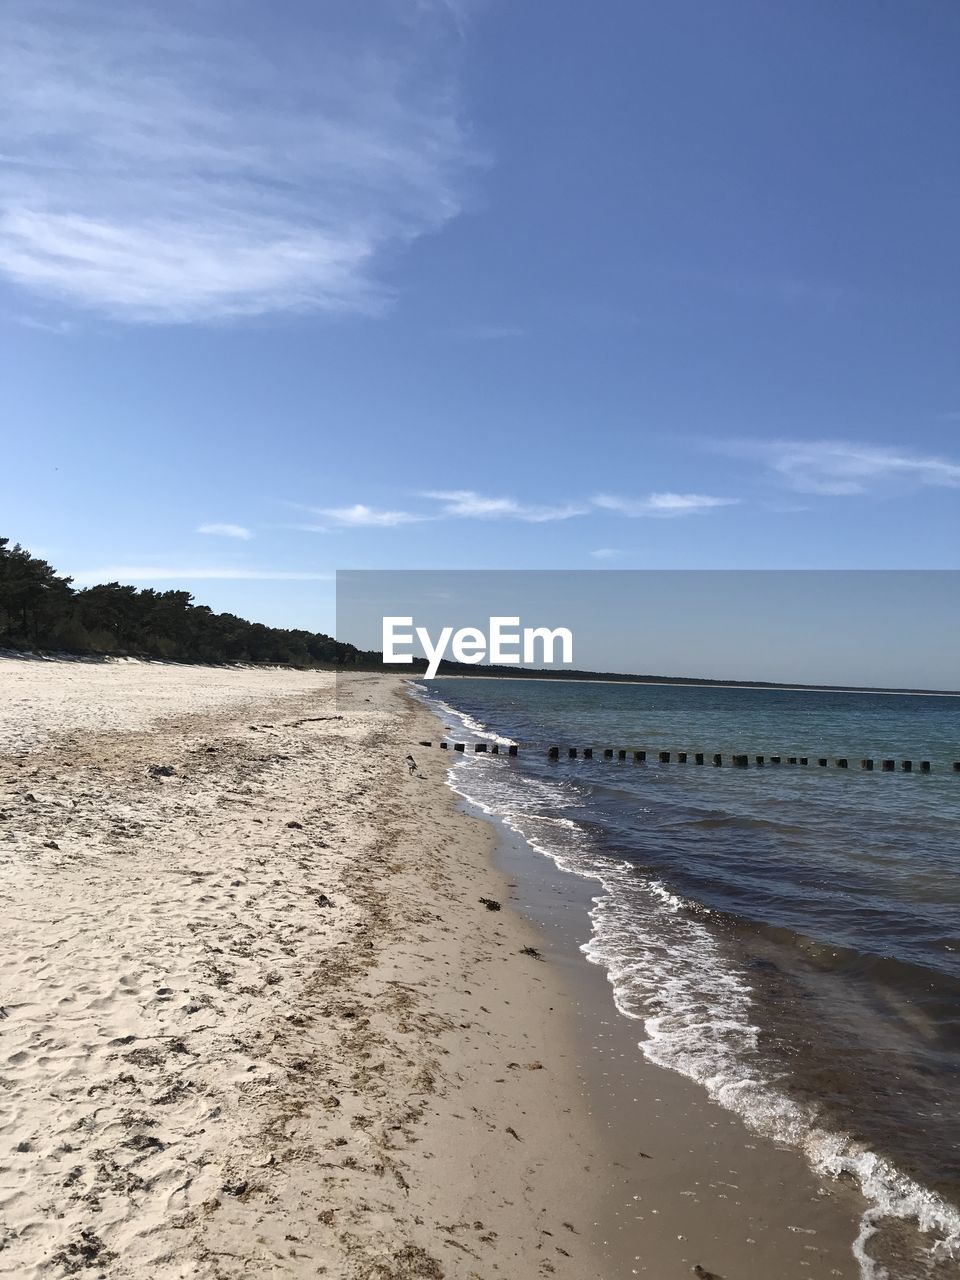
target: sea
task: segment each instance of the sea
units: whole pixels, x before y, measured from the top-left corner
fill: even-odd
[[[691,1078],[756,1130],[801,1149],[824,1178],[855,1179],[868,1203],[854,1247],[865,1280],[960,1275],[960,771],[960,697],[524,679],[456,678],[411,683],[413,690],[444,722],[449,740],[468,743],[464,756],[450,754],[450,783],[463,798],[499,820],[559,868],[596,884],[585,956],[606,970],[619,1013],[637,1021],[642,1052],[650,1061]],[[474,753],[476,742],[496,743],[505,754]],[[732,754],[748,754],[749,768],[730,767]],[[872,772],[859,767],[862,757],[877,761]],[[899,763],[892,773],[880,768],[890,757]]]

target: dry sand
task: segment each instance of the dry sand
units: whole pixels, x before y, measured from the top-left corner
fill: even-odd
[[[520,952],[533,938],[517,915],[486,910],[478,898],[499,895],[502,883],[490,868],[491,829],[455,811],[438,758],[421,751],[424,776],[408,774],[403,757],[437,726],[387,678],[359,678],[334,702],[333,676],[318,674],[0,659],[0,1006],[0,1272],[20,1277],[342,1277],[346,1278],[600,1276],[591,1254],[593,1125],[580,1105],[572,1047],[563,1037],[562,994],[549,966]]]
[[[428,1280],[618,1280],[627,1277],[757,1280],[856,1275],[850,1252],[860,1205],[824,1193],[797,1156],[759,1140],[687,1081],[643,1062],[634,1025],[614,1014],[604,976],[577,956],[575,933],[584,927],[583,895],[527,849],[497,855],[494,827],[460,813],[446,784],[447,754],[416,745],[438,736],[438,724],[388,676],[335,679],[318,673],[0,659],[0,1190],[0,1273],[25,1278],[95,1277]],[[410,775],[404,761],[411,749],[421,769]],[[503,910],[489,911],[479,898],[503,900]]]

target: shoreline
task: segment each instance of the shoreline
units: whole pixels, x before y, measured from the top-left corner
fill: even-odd
[[[589,913],[601,892],[599,885],[565,871],[491,814],[485,817],[499,832],[494,862],[509,879],[512,905],[537,932],[545,958],[563,977],[570,1030],[576,1044],[581,1099],[599,1130],[605,1161],[605,1187],[597,1241],[603,1261],[603,1280],[647,1274],[657,1277],[699,1275],[780,1280],[805,1274],[855,1280],[863,1274],[854,1253],[868,1203],[851,1182],[818,1177],[801,1152],[755,1131],[738,1115],[708,1097],[701,1085],[643,1056],[643,1025],[618,1011],[605,964],[588,961],[584,953],[592,933]],[[480,812],[474,802],[463,800],[468,812]]]
[[[937,1241],[947,1235],[957,1248],[952,1206],[844,1133],[811,1114],[805,1117],[779,1089],[775,1078],[767,1080],[759,1096],[747,1091],[748,1105],[741,1106],[738,1096],[726,1099],[725,1094],[735,1082],[725,1077],[714,1080],[710,1054],[701,1062],[697,1046],[688,1044],[688,1062],[669,1049],[666,1058],[660,1052],[659,1017],[644,1030],[645,1015],[638,1006],[621,1006],[619,992],[629,989],[629,968],[641,952],[610,953],[610,932],[602,928],[598,938],[586,918],[594,904],[603,902],[608,891],[602,861],[566,867],[548,827],[536,837],[520,818],[526,804],[516,786],[508,786],[506,807],[497,799],[496,764],[488,775],[485,758],[467,755],[458,766],[460,794],[470,797],[472,791],[485,798],[475,803],[506,831],[506,842],[520,894],[526,898],[527,910],[538,923],[561,929],[565,953],[586,953],[616,992],[619,1012],[605,1031],[583,1019],[595,1045],[606,1036],[619,1043],[615,1075],[626,1060],[631,1061],[631,1077],[641,1094],[651,1068],[660,1075],[659,1093],[672,1092],[677,1114],[710,1113],[706,1095],[724,1097],[732,1111],[723,1111],[719,1124],[728,1126],[727,1151],[732,1164],[738,1160],[737,1146],[760,1154],[739,1158],[743,1171],[737,1182],[751,1186],[750,1202],[761,1203],[777,1181],[785,1195],[807,1188],[834,1201],[833,1224],[828,1226],[829,1213],[810,1235],[817,1235],[835,1274],[845,1274],[853,1252],[861,1265],[850,1273],[872,1278],[909,1274],[950,1274],[952,1253]],[[775,1212],[766,1214],[767,1222],[784,1232],[808,1234],[805,1228]],[[743,1257],[729,1264],[735,1274],[752,1275],[759,1251],[752,1261]],[[795,1156],[794,1165],[768,1160],[771,1149]],[[663,1074],[685,1083],[686,1095],[663,1083]],[[601,997],[594,982],[594,1000],[604,999],[612,1013],[613,995],[608,986]],[[765,1275],[780,1275],[772,1258],[761,1271]],[[925,1265],[913,1252],[918,1245],[924,1253],[934,1250]],[[622,1115],[608,1128],[617,1136],[624,1122]],[[650,1058],[637,1050],[650,1035]],[[886,1265],[872,1260],[878,1244]],[[605,919],[602,906],[593,909],[601,922]],[[470,726],[472,718],[450,708]],[[510,817],[510,805],[520,805],[515,818]],[[717,1244],[724,1248],[733,1242],[717,1237]],[[552,900],[565,904],[558,916]],[[777,1259],[791,1252],[779,1245]],[[471,766],[480,765],[481,773],[471,776]],[[876,1234],[879,1238],[872,1247],[866,1244]],[[534,891],[530,884],[540,881],[541,889]],[[470,777],[477,776],[477,786],[471,788]],[[591,985],[581,974],[580,986]],[[486,732],[474,723],[472,731]]]
[[[864,1202],[849,1184],[824,1189],[798,1154],[755,1135],[690,1081],[643,1058],[640,1026],[617,1013],[605,971],[583,958],[593,884],[568,874],[468,806],[448,784],[448,761],[424,756],[417,741],[436,736],[438,719],[393,676],[218,670],[127,665],[82,668],[0,661],[0,910],[8,945],[0,976],[0,1039],[11,1119],[0,1123],[0,1194],[6,1213],[0,1260],[28,1280],[58,1280],[91,1266],[107,1280],[221,1280],[335,1277],[347,1280],[509,1280],[716,1277],[732,1280],[858,1275],[851,1248]]]

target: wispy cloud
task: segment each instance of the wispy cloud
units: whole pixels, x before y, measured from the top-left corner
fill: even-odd
[[[858,495],[883,485],[897,482],[923,486],[960,487],[960,463],[941,457],[917,453],[908,449],[838,440],[801,441],[746,441],[730,441],[725,450],[740,456],[752,457],[764,462],[777,477],[795,491],[830,496]]]
[[[196,531],[201,534],[226,537],[241,540],[249,540],[253,538],[253,532],[246,527],[230,523],[207,523],[199,525]]]
[[[40,332],[62,337],[73,333],[76,326],[68,320],[49,320],[29,315],[13,316],[14,323],[26,328]]]
[[[737,504],[740,499],[688,493],[656,492],[641,498],[628,498],[602,493],[590,499],[545,503],[526,502],[509,496],[493,496],[466,489],[424,491],[419,496],[438,504],[434,510],[424,513],[400,509],[379,509],[360,503],[351,506],[335,508],[302,507],[324,519],[325,524],[297,523],[285,527],[310,532],[327,532],[329,527],[346,528],[373,527],[387,528],[429,521],[457,520],[512,521],[534,524],[563,521],[599,510],[616,513],[628,517],[672,517],[688,515]],[[611,557],[618,553],[608,549],[591,554]]]
[[[378,509],[357,502],[352,506],[336,508],[316,508],[317,514],[327,518],[332,524],[342,527],[394,527],[423,521],[429,517],[406,511]],[[310,532],[324,532],[323,526],[307,526]]]
[[[808,512],[814,508],[809,503],[798,501],[786,501],[774,499],[775,500],[764,500],[761,504],[764,510],[779,514],[798,514]]]
[[[150,0],[105,5],[94,0],[10,0],[4,11],[4,37],[0,51],[0,110],[4,131],[0,189],[0,272],[28,290],[138,322],[186,322],[282,311],[369,312],[382,308],[389,296],[377,277],[381,258],[458,215],[463,175],[473,160],[464,139],[445,58],[451,13],[434,4],[406,12],[388,0],[364,6],[364,22],[318,31],[313,18],[291,37],[259,1],[243,21],[224,3],[173,6]]]
[[[302,581],[322,581],[333,580],[334,574],[327,572],[308,572],[247,568],[235,566],[211,567],[136,565],[121,564],[81,571],[72,575],[74,583],[81,585],[91,585],[109,582],[134,583],[171,582],[186,582],[200,580]]]
[[[552,505],[526,504],[509,497],[490,497],[468,490],[450,490],[446,491],[429,491],[421,495],[441,503],[440,512],[442,516],[460,518],[499,519],[509,519],[532,523],[539,523],[565,519],[585,514],[589,508],[583,503],[567,503]]]
[[[636,499],[607,494],[597,494],[593,500],[597,508],[633,518],[646,517],[677,517],[702,513],[719,508],[738,504],[740,499],[692,493],[654,492],[643,498]]]
[[[603,561],[610,561],[618,559],[622,557],[624,553],[622,550],[615,548],[600,548],[590,551],[591,557]]]

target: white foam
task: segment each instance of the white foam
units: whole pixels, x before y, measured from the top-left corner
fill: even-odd
[[[638,891],[667,906],[672,918],[650,938],[637,925],[644,917],[637,909],[638,888],[631,884],[628,901],[622,901],[623,888],[615,879],[604,884],[606,895],[596,900],[591,916],[595,930],[583,949],[588,959],[606,968],[617,1008],[626,1016],[642,1021],[647,1038],[639,1044],[647,1059],[701,1083],[710,1097],[741,1116],[756,1132],[801,1149],[814,1169],[824,1177],[852,1176],[870,1203],[853,1246],[864,1280],[885,1280],[888,1273],[865,1250],[882,1218],[914,1220],[922,1232],[940,1236],[928,1249],[934,1258],[960,1258],[960,1215],[953,1206],[845,1133],[823,1129],[811,1108],[786,1096],[756,1050],[758,1030],[752,1020],[752,991],[744,976],[731,970],[729,956],[720,951],[715,936],[695,919],[681,913],[682,902],[654,880]]]
[[[514,740],[498,734],[468,714],[452,707],[422,685],[410,682],[409,688],[413,696],[426,703],[434,712],[439,711],[449,717],[459,720],[467,731],[482,740],[505,745],[515,745]]]

